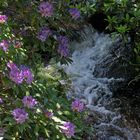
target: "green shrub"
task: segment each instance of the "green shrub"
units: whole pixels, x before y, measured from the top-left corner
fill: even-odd
[[[102,13],[106,15],[108,19],[104,19],[108,22],[108,25],[105,30],[112,34],[112,36],[115,32],[115,34],[119,34],[122,38],[124,42],[124,46],[121,47],[124,47],[125,45],[125,44],[128,40],[128,36],[131,37],[131,42],[133,50],[132,55],[134,56],[132,62],[131,60],[130,65],[134,66],[136,71],[134,72],[136,76],[136,79],[139,79],[140,71],[140,30],[140,2],[135,0],[134,1],[130,0],[107,0],[101,1],[97,0],[94,2],[90,2],[92,3],[87,2],[87,8],[84,8],[85,13],[90,17],[92,14],[97,13]]]
[[[75,2],[65,1],[61,0],[61,1],[44,2],[33,0],[10,0],[12,1],[2,0],[0,3],[1,12],[0,17],[0,65],[1,63],[0,72],[0,135],[5,139],[12,140],[23,139],[36,140],[41,138],[54,140],[59,139],[61,140],[69,138],[74,139],[82,139],[83,133],[88,133],[88,125],[85,126],[84,119],[87,114],[84,110],[84,104],[80,101],[75,101],[67,100],[66,96],[64,93],[64,88],[59,81],[62,77],[55,68],[56,73],[52,73],[44,68],[42,58],[44,53],[48,55],[47,63],[49,64],[49,59],[53,58],[56,62],[67,63],[71,61],[69,57],[69,37],[71,33],[71,30],[75,29],[80,21],[80,10],[74,7],[78,7]],[[81,111],[77,109],[82,105]],[[72,109],[72,103],[75,105]]]

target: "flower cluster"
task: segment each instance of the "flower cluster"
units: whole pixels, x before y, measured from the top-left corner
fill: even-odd
[[[75,19],[75,20],[79,18],[80,16],[80,11],[76,8],[73,8],[69,9],[69,12],[73,19]]]
[[[67,57],[69,55],[69,51],[68,47],[69,41],[67,37],[65,36],[59,36],[58,39],[59,44],[58,49],[58,54],[59,52],[61,56]]]
[[[30,69],[27,67],[23,65],[21,65],[20,68],[21,74],[22,72],[23,79],[25,79],[28,84],[31,84],[33,80],[33,75]]]
[[[52,34],[51,30],[47,27],[42,27],[39,32],[37,38],[38,36],[38,40],[39,38],[42,42],[46,41],[47,38]]]
[[[41,137],[39,137],[38,140],[45,140],[45,138]]]
[[[84,103],[77,99],[76,99],[72,102],[71,107],[73,111],[82,112],[83,111],[85,106]]]
[[[41,77],[38,76],[33,84],[29,86],[22,84],[23,83],[31,84],[33,81],[33,75],[30,68],[24,65],[20,65],[26,61],[31,65],[29,60],[31,58],[33,58],[33,60],[37,65],[32,64],[32,65],[37,75],[38,73],[38,65],[41,66],[40,61],[36,61],[40,56],[38,57],[40,50],[38,42],[34,42],[31,37],[31,41],[26,38],[30,36],[34,38],[34,31],[39,31],[36,34],[36,38],[38,38],[41,42],[45,42],[48,38],[52,39],[53,45],[57,44],[58,45],[51,50],[47,50],[47,52],[51,53],[52,56],[55,56],[56,51],[63,57],[67,57],[69,54],[69,39],[63,35],[67,33],[67,30],[64,30],[65,26],[58,26],[64,18],[61,19],[62,16],[67,14],[71,15],[72,20],[78,19],[80,16],[80,12],[77,8],[72,8],[68,11],[66,8],[66,14],[61,13],[64,9],[60,10],[61,6],[67,7],[71,3],[69,2],[64,6],[65,1],[59,2],[61,3],[57,6],[55,10],[54,4],[58,3],[50,1],[46,2],[42,2],[44,0],[41,0],[41,3],[38,0],[36,3],[32,2],[27,5],[26,12],[25,14],[19,11],[17,12],[20,14],[18,18],[16,17],[19,15],[13,15],[7,11],[6,12],[11,18],[14,16],[14,20],[15,22],[13,26],[13,22],[7,23],[8,17],[5,15],[0,15],[0,24],[2,24],[0,31],[1,36],[0,37],[0,48],[1,54],[5,56],[2,59],[2,68],[0,69],[2,77],[0,77],[2,81],[2,88],[6,89],[6,93],[13,93],[15,94],[8,95],[7,98],[3,98],[4,94],[3,93],[0,99],[0,105],[3,111],[4,103],[16,100],[13,104],[5,109],[7,112],[2,115],[2,120],[7,114],[6,118],[12,117],[16,121],[12,123],[6,131],[18,132],[20,138],[24,138],[24,134],[26,134],[27,130],[23,129],[24,123],[27,121],[30,124],[25,124],[29,126],[32,122],[34,125],[37,121],[41,122],[44,121],[44,118],[48,119],[47,124],[43,126],[37,126],[40,127],[44,127],[52,125],[62,125],[58,123],[53,123],[50,121],[56,121],[54,114],[55,104],[55,99],[53,100],[54,104],[51,104],[52,98],[45,94],[42,95],[45,97],[41,98],[40,92],[44,92],[46,88],[47,91],[48,86],[45,87],[45,85],[41,80],[37,80]],[[61,133],[62,133],[68,138],[74,137],[75,131],[75,125],[69,121],[68,121],[63,124],[60,129]],[[72,104],[72,110],[75,111],[80,112],[83,110],[84,106],[81,102],[75,101]],[[22,97],[23,94],[18,94],[22,92],[25,93],[31,92],[41,99],[37,101],[33,96],[26,96]],[[34,13],[40,14],[43,19],[42,21],[34,22],[39,18],[33,13],[29,13],[33,16],[26,17],[30,11],[36,12]],[[47,111],[44,109],[46,106],[44,102],[45,98],[49,98],[50,104]],[[4,130],[8,124],[2,124],[2,127],[0,127],[0,135],[3,135]],[[21,16],[21,26],[18,27],[17,19],[19,19]],[[60,119],[65,119],[58,113],[56,113],[56,117],[60,116]],[[10,80],[17,84],[12,87],[11,86],[12,83],[8,81]],[[38,11],[34,10],[37,3],[39,6]],[[27,51],[27,55],[26,55],[29,59],[24,58],[23,59],[24,55]],[[26,43],[26,48],[22,47],[22,43]],[[15,122],[19,125],[14,129]],[[60,99],[60,103],[63,102],[63,98],[58,98]],[[46,50],[42,46],[43,54]],[[24,21],[22,24],[22,20],[25,15]],[[44,132],[41,132],[41,135],[44,136]],[[12,29],[15,33],[10,33]],[[19,60],[18,64],[13,62],[17,61]],[[4,69],[5,63],[8,65]],[[36,128],[32,131],[36,133]],[[30,136],[34,135],[35,134],[28,135],[30,140]],[[56,9],[56,18],[54,13]],[[58,97],[56,92],[56,96],[53,97],[57,98]],[[45,139],[40,137],[39,140]],[[49,26],[53,22],[57,22]],[[35,46],[35,48],[31,48],[31,46]],[[4,76],[8,76],[9,80]],[[56,89],[58,87],[54,87],[53,90]],[[33,119],[32,121],[28,121],[29,119]],[[13,133],[9,133],[15,137]],[[33,57],[29,57],[27,56],[32,55]],[[19,39],[15,36],[18,35]],[[15,4],[19,4],[16,1]],[[11,46],[15,46],[12,49]],[[47,82],[44,79],[43,82]],[[21,130],[24,132],[21,134]],[[49,133],[52,133],[51,129]],[[36,56],[36,52],[38,53]],[[4,129],[2,128],[4,125]],[[33,19],[29,18],[32,17]],[[14,92],[19,91],[21,92]]]
[[[0,43],[0,48],[4,51],[6,52],[8,50],[9,44],[7,40],[2,40]]]
[[[15,121],[16,119],[16,122],[21,124],[25,122],[26,119],[28,119],[28,113],[24,111],[26,110],[18,108],[16,109],[14,109],[12,113],[12,116],[13,114]],[[32,108],[37,104],[37,101],[31,96],[24,96],[24,99],[23,97],[22,101],[25,107]]]
[[[45,116],[48,118],[52,118],[53,116],[53,112],[46,110],[45,112]]]
[[[69,41],[67,40],[69,39],[64,36],[60,36],[59,38],[58,36],[59,47],[58,45],[58,50],[57,50],[59,54],[63,57],[67,57],[69,54],[68,43]],[[39,6],[39,11],[43,17],[51,17],[53,15],[54,9],[53,4],[49,2],[41,2]],[[46,40],[51,34],[52,33],[48,27],[44,27],[39,31],[38,36],[38,37],[42,42],[46,41]],[[69,14],[73,17],[72,18],[76,20],[77,19],[80,17],[80,11],[76,8],[70,8],[69,10]]]
[[[52,4],[48,2],[42,2],[39,6],[39,10],[43,17],[51,17],[53,14],[54,9]]]
[[[2,98],[0,98],[0,104],[4,103],[3,102]]]
[[[27,118],[28,120],[28,113],[24,111],[26,110],[18,108],[16,109],[14,109],[12,113],[13,117],[14,115],[14,119],[15,119],[17,123],[21,124],[25,122],[26,120]]]
[[[9,62],[7,65],[10,69],[10,74],[9,75],[11,80],[15,82],[17,84],[21,84],[24,80],[29,84],[31,84],[33,80],[33,76],[29,68],[24,66],[20,66],[20,68],[17,67],[16,64],[12,63]]]
[[[31,96],[24,96],[24,99],[23,97],[22,101],[25,107],[32,108],[37,104],[37,101]]]
[[[63,125],[62,133],[63,132],[68,138],[72,138],[70,137],[74,136],[75,130],[75,125],[73,123],[69,122],[65,122]]]
[[[0,127],[0,139],[2,135],[2,138],[6,130],[4,128]]]
[[[5,23],[7,21],[8,17],[5,15],[0,15],[0,23]]]
[[[19,49],[17,48],[21,48],[22,44],[23,45],[21,41],[17,40],[14,40],[13,44],[14,48]]]

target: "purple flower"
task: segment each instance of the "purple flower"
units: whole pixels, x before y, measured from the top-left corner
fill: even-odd
[[[52,118],[53,116],[53,112],[46,110],[45,112],[45,116],[48,118]]]
[[[10,69],[10,70],[14,69],[18,69],[18,67],[16,66],[17,65],[12,62],[8,62],[7,65]]]
[[[9,75],[11,80],[18,84],[21,84],[23,82],[24,78],[24,77],[20,70],[16,65],[17,64],[12,63],[8,63],[7,65],[10,69],[10,71]]]
[[[37,38],[38,36],[38,40],[39,39],[43,42],[52,34],[51,30],[47,27],[42,27],[39,32]]]
[[[67,57],[69,55],[69,51],[68,47],[69,43],[69,39],[67,37],[63,36],[59,36],[58,39],[59,44],[58,49],[58,54],[59,52],[61,56]]]
[[[0,15],[0,23],[5,23],[7,21],[8,17],[5,15]]]
[[[42,2],[39,6],[39,10],[43,17],[48,17],[46,16],[51,17],[53,14],[54,9],[52,4],[48,2]]]
[[[26,113],[24,109],[16,108],[18,109],[14,109],[12,113],[12,115],[13,115],[15,120],[16,120],[17,123],[21,124],[25,122],[26,120],[27,118],[28,120],[28,113]]]
[[[24,96],[24,99],[23,97],[22,101],[24,105],[25,106],[29,108],[33,108],[37,103],[37,101],[33,98],[31,97],[33,96]]]
[[[14,40],[13,45],[14,43],[14,48],[16,48],[17,49],[22,47],[22,43],[20,41],[16,40]]]
[[[27,67],[22,65],[20,68],[22,74],[24,78],[25,80],[26,78],[26,82],[29,84],[31,84],[33,80],[33,76],[31,70]]]
[[[72,138],[70,137],[74,136],[75,130],[75,125],[73,123],[69,122],[65,122],[63,125],[64,129],[63,127],[62,131],[68,138]]]
[[[3,136],[6,131],[4,128],[0,127],[0,136],[2,136]],[[0,137],[0,138],[1,138],[2,137]]]
[[[23,82],[24,78],[22,74],[19,70],[17,71],[14,70],[10,71],[10,72],[9,76],[10,74],[10,79],[16,83],[17,84],[21,84]]]
[[[65,36],[59,36],[58,39],[59,45],[64,46],[68,46],[69,42],[69,39]]]
[[[58,49],[58,53],[62,56],[67,57],[69,54],[69,50],[67,46],[63,46],[59,45]]]
[[[69,12],[73,19],[78,19],[80,16],[80,11],[76,8],[71,8],[69,11]]]
[[[71,107],[73,111],[82,112],[83,111],[85,106],[84,103],[77,99],[76,99],[72,102]]]
[[[2,40],[0,43],[0,48],[4,51],[6,52],[8,50],[9,44],[7,40]]]
[[[45,138],[41,137],[39,137],[38,140],[45,140]]]
[[[3,102],[2,98],[0,98],[0,104],[4,103]]]
[[[11,62],[12,63],[8,62],[10,63],[7,63],[7,65],[10,69],[10,71],[9,75],[10,79],[16,83],[17,84],[21,84],[24,80],[29,84],[31,84],[33,80],[33,76],[29,68],[25,67],[26,66],[22,66],[19,68],[15,65],[17,64],[15,64]]]

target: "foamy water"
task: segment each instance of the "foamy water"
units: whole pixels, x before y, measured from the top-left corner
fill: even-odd
[[[72,97],[77,97],[85,102],[87,107],[93,115],[93,117],[97,118],[93,125],[96,131],[96,135],[98,140],[140,140],[140,135],[139,130],[132,128],[131,127],[131,123],[129,126],[123,115],[121,115],[119,111],[120,109],[117,107],[113,107],[112,104],[113,100],[112,96],[113,94],[110,89],[110,84],[115,83],[121,82],[125,79],[121,78],[117,78],[111,77],[112,78],[103,77],[97,78],[94,76],[94,72],[95,66],[99,64],[102,59],[108,55],[109,55],[109,51],[112,46],[117,39],[114,42],[109,35],[105,34],[99,34],[95,32],[89,27],[90,28],[86,28],[85,33],[84,33],[80,35],[84,38],[82,41],[78,42],[75,41],[71,43],[71,47],[74,51],[72,55],[72,57],[73,63],[67,66],[62,65],[65,71],[70,77],[72,83],[71,88],[68,92],[68,96]]]

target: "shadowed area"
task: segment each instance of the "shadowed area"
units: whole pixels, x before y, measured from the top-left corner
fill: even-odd
[[[98,12],[89,17],[88,21],[97,31],[102,32],[106,30],[104,29],[108,26],[108,22],[104,19],[107,19],[107,17],[104,13]]]

